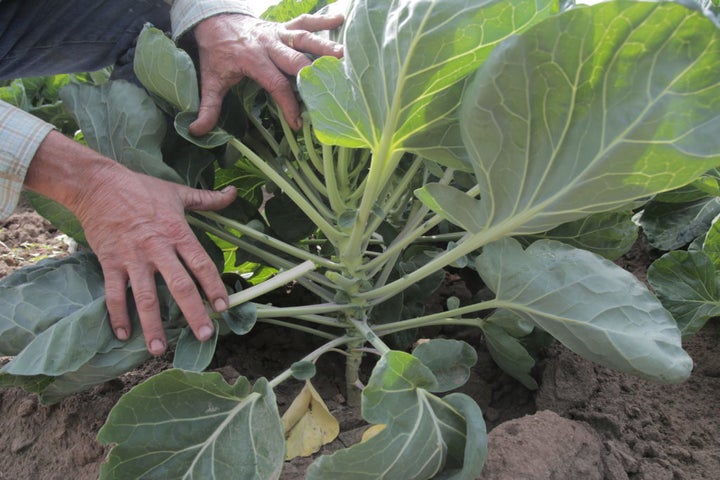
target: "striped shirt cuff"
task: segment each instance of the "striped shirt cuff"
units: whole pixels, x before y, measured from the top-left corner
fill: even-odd
[[[0,101],[0,219],[4,219],[12,214],[18,202],[27,170],[38,148],[49,132],[53,130],[53,126],[24,111],[4,102]]]
[[[249,0],[175,0],[172,5],[171,12],[172,38],[176,41],[185,33],[203,20],[212,16],[225,13],[235,13],[249,15],[253,16],[253,11],[249,4]]]

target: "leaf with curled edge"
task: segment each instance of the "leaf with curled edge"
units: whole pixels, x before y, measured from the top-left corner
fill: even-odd
[[[362,415],[370,423],[387,425],[382,431],[368,440],[328,456],[320,457],[307,471],[307,480],[394,478],[409,480],[437,478],[452,479],[476,478],[481,472],[486,453],[486,430],[480,409],[472,399],[462,394],[452,394],[440,399],[427,390],[439,386],[432,372],[418,359],[402,351],[391,351],[383,355],[375,367],[362,396]]]
[[[555,241],[539,240],[524,250],[515,239],[504,239],[485,246],[482,253],[476,260],[476,268],[485,283],[496,295],[497,307],[509,310],[540,327],[576,353],[602,365],[658,382],[677,383],[687,379],[694,364],[682,347],[680,333],[674,319],[653,294],[633,275],[612,262],[594,254]]]

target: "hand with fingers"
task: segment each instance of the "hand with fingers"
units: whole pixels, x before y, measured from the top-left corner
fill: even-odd
[[[209,210],[225,208],[234,200],[237,191],[232,187],[219,191],[195,189],[131,171],[122,165],[89,149],[53,130],[42,142],[33,159],[25,179],[26,188],[41,193],[63,204],[75,214],[81,222],[87,240],[100,261],[104,276],[107,306],[112,328],[119,340],[127,340],[132,333],[127,304],[128,284],[133,295],[148,351],[155,356],[166,352],[167,343],[162,321],[155,277],[157,273],[161,275],[195,335],[202,342],[214,335],[214,327],[205,306],[201,291],[214,311],[224,311],[228,306],[228,294],[214,264],[185,220],[185,210]]]
[[[312,62],[306,55],[342,57],[343,47],[314,33],[339,27],[343,21],[342,15],[304,15],[284,24],[266,21],[240,14],[224,14],[208,18],[195,27],[194,34],[199,49],[201,100],[198,117],[189,127],[191,134],[200,136],[210,131],[217,124],[223,99],[230,88],[245,77],[251,78],[268,91],[280,108],[285,119],[293,129],[301,128],[300,110],[289,76],[296,76],[301,69]]]

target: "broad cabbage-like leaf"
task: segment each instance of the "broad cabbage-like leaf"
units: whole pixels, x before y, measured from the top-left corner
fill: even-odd
[[[472,399],[462,394],[452,394],[440,399],[427,391],[438,386],[435,376],[420,360],[404,352],[392,351],[385,354],[377,364],[362,396],[362,414],[371,423],[387,425],[382,431],[367,441],[318,459],[308,470],[307,479],[312,480],[399,478],[404,480],[476,478],[481,472],[487,452],[485,427],[480,409]]]
[[[692,360],[682,348],[680,333],[673,317],[637,278],[612,262],[596,255],[555,241],[541,240],[534,243],[524,251],[515,239],[504,239],[486,246],[476,261],[477,270],[489,288],[495,292],[499,306],[512,311],[539,326],[576,353],[596,363],[658,382],[675,383],[683,381],[691,374]]]
[[[495,45],[516,32],[556,11],[556,1],[437,0],[400,0],[380,2],[362,0],[355,2],[347,17],[343,43],[349,46],[342,61],[328,56],[299,72],[299,86],[302,97],[308,107],[316,134],[321,142],[350,147],[369,148],[382,155],[395,150],[412,150],[433,159],[459,168],[468,169],[458,130],[456,112],[464,79],[481,64]]]
[[[283,463],[284,451],[283,429],[273,392],[265,379],[259,379],[253,387],[245,377],[241,377],[232,385],[228,385],[219,373],[197,373],[178,370],[169,370],[150,378],[124,395],[110,413],[107,421],[98,434],[98,440],[104,444],[114,444],[107,463],[101,467],[100,479],[164,479],[177,478],[215,480],[234,478],[271,480],[279,478]]]
[[[709,319],[720,315],[720,283],[716,267],[709,256],[702,251],[673,251],[664,255],[653,263],[648,270],[648,281],[665,307],[672,313],[683,336],[689,336],[695,333],[703,327]]]
[[[650,201],[636,218],[637,223],[642,227],[646,239],[651,246],[664,251],[676,250],[688,244],[697,238],[706,234],[714,219],[720,212],[720,197],[698,199],[692,202],[680,203],[666,203]]]
[[[620,208],[632,200],[684,185],[720,163],[720,42],[720,30],[701,13],[670,2],[606,2],[591,7],[572,9],[546,20],[496,47],[466,89],[461,112],[463,138],[471,158],[481,192],[481,217],[484,228],[498,227],[513,234],[537,233],[592,213]]]
[[[190,56],[183,50],[177,48],[172,40],[162,31],[147,24],[138,37],[136,51],[133,63],[134,71],[139,80],[148,90],[158,97],[166,101],[179,111],[198,112],[200,100],[197,74],[194,64]]]

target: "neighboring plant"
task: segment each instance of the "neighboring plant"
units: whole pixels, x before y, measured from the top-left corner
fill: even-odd
[[[489,351],[501,367],[531,389],[536,387],[529,344],[535,336],[548,334],[591,361],[654,381],[673,383],[686,380],[692,367],[673,317],[639,280],[610,261],[627,251],[638,234],[631,215],[654,195],[687,185],[720,165],[720,31],[702,13],[674,3],[617,2],[561,10],[558,2],[539,0],[356,0],[349,9],[341,38],[346,48],[344,59],[320,58],[299,74],[299,93],[307,110],[302,131],[293,133],[260,88],[246,81],[228,98],[222,127],[199,139],[186,133],[198,107],[198,86],[192,60],[160,32],[148,27],[139,40],[135,72],[154,98],[130,84],[70,85],[62,92],[65,102],[75,113],[89,145],[131,166],[166,179],[209,188],[235,183],[243,196],[227,211],[187,216],[224,271],[247,275],[252,286],[231,294],[232,311],[216,317],[219,333],[245,334],[259,321],[312,333],[327,341],[274,378],[226,383],[218,373],[201,373],[211,361],[217,338],[201,344],[192,338],[167,290],[159,285],[169,342],[175,342],[175,368],[150,378],[121,398],[98,435],[101,442],[114,445],[100,478],[278,478],[284,462],[288,431],[309,420],[296,410],[282,423],[272,389],[292,377],[307,381],[302,400],[320,413],[324,406],[309,382],[322,355],[344,346],[347,357],[347,398],[361,404],[363,418],[379,428],[365,442],[320,458],[308,469],[307,478],[476,479],[486,456],[486,431],[479,406],[467,394],[446,393],[464,384],[477,357],[472,346],[454,339],[430,339],[408,353],[420,327],[470,325],[482,330]],[[0,384],[22,386],[50,402],[121,374],[148,358],[140,332],[127,342],[116,341],[107,322],[101,271],[93,255],[87,252],[18,271],[0,283],[0,354],[15,357],[0,370]],[[466,305],[451,297],[444,312],[425,314],[423,305],[449,268],[478,274],[491,293],[489,299]],[[293,280],[318,300],[277,307],[251,301]],[[79,226],[56,206],[45,202],[44,214],[71,231]],[[378,356],[371,375],[364,383],[358,369],[366,351]],[[175,117],[175,132],[167,132],[161,110]]]

